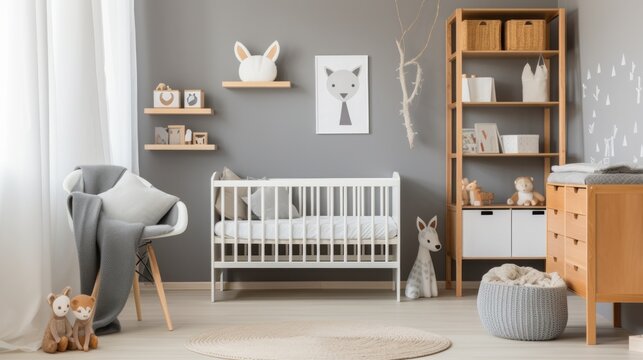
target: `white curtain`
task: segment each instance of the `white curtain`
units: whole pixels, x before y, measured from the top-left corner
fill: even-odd
[[[62,180],[76,165],[110,163],[124,166],[138,173],[136,99],[136,68],[133,0],[0,0],[0,48],[4,50],[0,60],[0,290],[0,351],[15,350],[37,350],[51,313],[45,298],[49,292],[59,292],[65,285],[71,285],[73,295],[78,293],[78,269],[75,245],[66,221],[65,196],[61,189]]]

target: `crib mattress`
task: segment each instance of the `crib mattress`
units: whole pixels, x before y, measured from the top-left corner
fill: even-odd
[[[317,240],[318,236],[320,240],[330,240],[333,233],[335,241],[348,240],[357,240],[359,236],[363,241],[371,240],[373,235],[372,228],[374,223],[374,239],[382,241],[386,239],[386,226],[388,222],[388,240],[396,238],[398,234],[398,229],[397,225],[392,217],[375,216],[372,224],[371,217],[362,217],[350,216],[346,217],[346,227],[344,224],[345,218],[341,216],[321,216],[317,225],[317,217],[306,216],[305,223],[303,218],[292,219],[292,240],[302,240],[305,232],[307,240]],[[219,221],[214,225],[214,231],[218,241],[222,235],[229,239],[234,239],[236,234],[238,239],[262,240],[262,221],[258,220],[247,221],[243,220],[237,221],[237,229],[235,230],[234,221],[225,220],[225,235],[223,231],[223,222]],[[279,219],[276,224],[274,220],[266,220],[264,224],[265,228],[265,240],[290,240],[290,226],[289,219]]]

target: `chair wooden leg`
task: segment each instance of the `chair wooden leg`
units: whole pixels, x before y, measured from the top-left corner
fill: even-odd
[[[93,299],[98,299],[98,295],[101,282],[100,274],[100,270],[97,274],[97,275],[94,286],[92,292],[91,296],[95,298]]]
[[[616,328],[620,328],[622,327],[622,323],[621,318],[622,320],[621,313],[621,303],[613,303],[613,327]]]
[[[133,280],[133,288],[134,298],[136,310],[137,320],[140,321],[142,320],[141,302],[140,297],[139,275],[139,274],[138,274],[135,269]]]
[[[147,244],[147,248],[152,274],[157,291],[168,330],[172,331],[173,327],[168,308],[165,294],[161,277],[157,261],[154,250],[151,244]]]

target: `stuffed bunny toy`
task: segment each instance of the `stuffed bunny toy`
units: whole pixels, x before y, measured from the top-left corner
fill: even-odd
[[[247,48],[241,43],[237,41],[234,46],[235,55],[240,62],[239,71],[239,76],[242,81],[275,81],[277,74],[277,69],[275,64],[280,52],[280,47],[278,41],[275,41],[271,44],[263,55],[251,55]]]

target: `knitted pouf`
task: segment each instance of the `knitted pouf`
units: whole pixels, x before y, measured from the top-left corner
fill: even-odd
[[[556,338],[562,334],[566,326],[568,318],[567,287],[538,287],[481,282],[477,299],[477,307],[482,324],[489,333],[495,336],[508,339],[533,341],[548,340]]]

